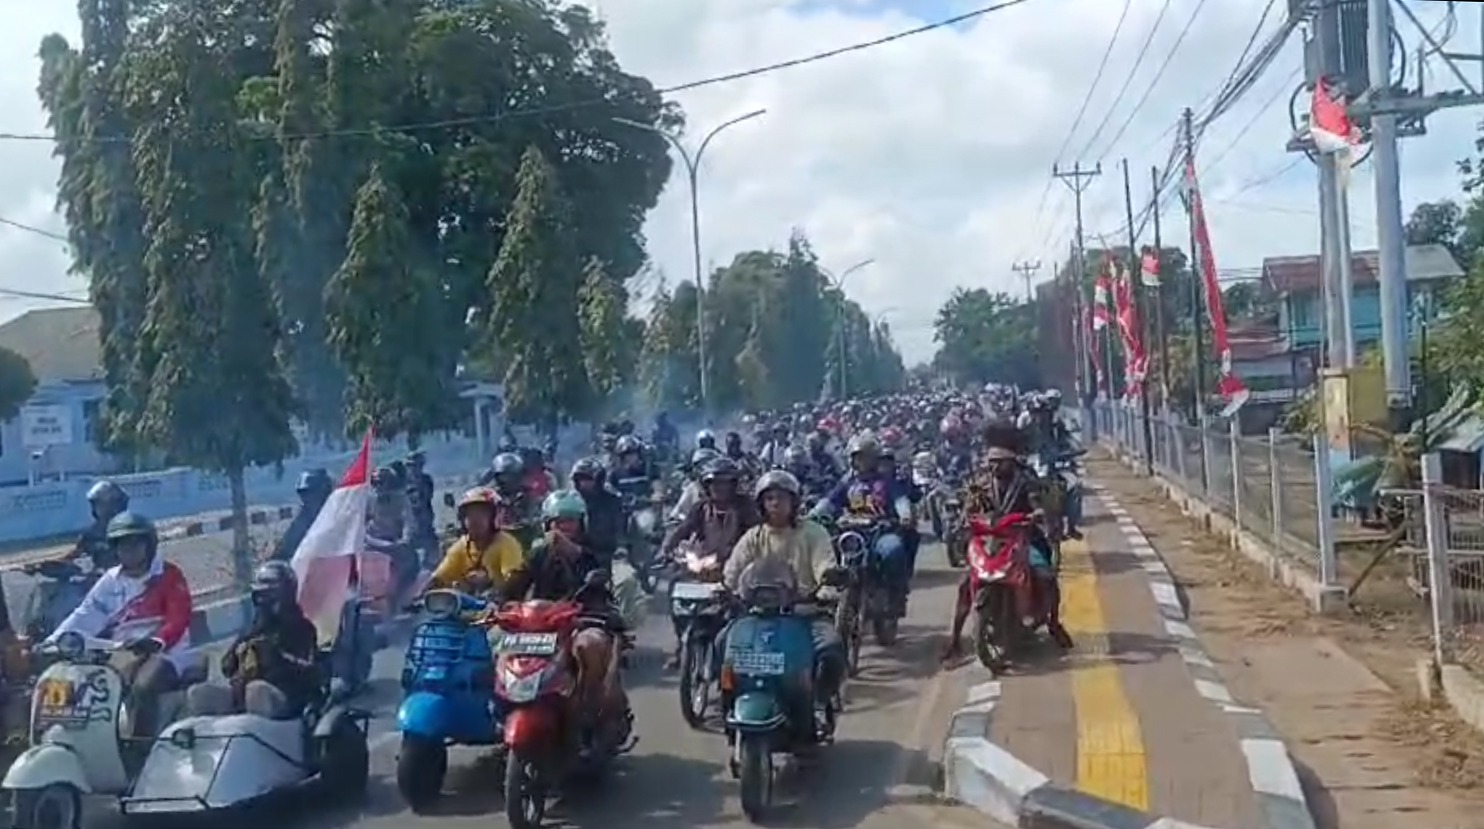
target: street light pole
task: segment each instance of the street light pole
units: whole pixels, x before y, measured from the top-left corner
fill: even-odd
[[[837,364],[839,378],[838,387],[839,395],[842,400],[846,397],[847,391],[846,350],[845,321],[846,297],[844,291],[844,281],[851,274],[874,263],[874,259],[866,259],[849,267],[836,276],[829,270],[821,267],[820,271],[828,278],[837,292],[837,305],[838,321],[836,334]]]
[[[717,135],[728,128],[765,114],[766,109],[758,109],[722,123],[706,134],[693,154],[686,149],[677,135],[646,123],[623,118],[613,118],[614,122],[657,134],[669,142],[680,157],[686,169],[690,198],[694,277],[697,297],[697,343],[701,404],[703,412],[709,412],[709,392],[707,374],[707,336],[705,328],[705,314],[698,188],[699,167],[708,146]]]

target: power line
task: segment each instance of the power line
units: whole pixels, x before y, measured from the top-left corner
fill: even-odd
[[[2,217],[0,217],[0,225],[9,227],[20,230],[51,239],[66,243],[70,240],[64,235]]]
[[[874,39],[811,54],[801,57],[679,84],[655,90],[656,94],[669,95],[746,79],[822,61],[843,55],[866,50],[955,25],[1030,2],[1030,0],[1003,0],[998,3]],[[246,140],[301,141],[339,137],[364,137],[390,132],[418,132],[444,130],[498,122],[520,117],[530,117],[612,104],[608,98],[593,98],[550,106],[515,109],[505,113],[390,125],[327,130],[281,135],[245,135]],[[0,133],[0,140],[60,142],[64,140],[53,134]],[[102,136],[86,139],[95,143],[129,143],[132,139],[128,136]],[[1132,0],[1125,0],[1125,13]]]
[[[1119,90],[1101,121],[1078,155],[1078,158],[1085,158],[1104,131],[1129,89],[1138,71],[1147,56],[1162,21],[1172,4],[1172,0],[1164,0],[1147,36],[1140,48],[1133,65],[1129,70]],[[1178,50],[1179,44],[1178,40],[1174,48]],[[1138,110],[1138,106],[1135,106],[1134,115]]]
[[[1158,84],[1173,62],[1175,56],[1191,30],[1207,0],[1199,0],[1193,11],[1161,65],[1136,104],[1122,123],[1109,143],[1108,147],[1101,155],[1106,156],[1117,144],[1148,101]],[[1176,120],[1160,137],[1155,139],[1155,144],[1174,131],[1180,121]],[[1090,150],[1092,142],[1088,142]],[[1161,15],[1165,12],[1162,8]]]

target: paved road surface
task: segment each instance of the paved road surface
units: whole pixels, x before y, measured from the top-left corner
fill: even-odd
[[[952,597],[949,570],[925,567],[899,642],[888,652],[868,647],[862,676],[852,684],[838,742],[828,750],[825,762],[791,789],[798,801],[780,818],[780,825],[826,829],[914,829],[933,826],[987,827],[983,817],[960,808],[935,805],[925,793],[930,774],[925,748],[940,743],[953,695],[942,691],[937,657]],[[620,761],[611,780],[555,806],[547,821],[551,826],[664,829],[730,828],[746,826],[737,799],[737,786],[725,772],[725,742],[719,734],[690,731],[679,714],[675,681],[660,668],[673,637],[667,617],[652,612],[641,627],[628,679],[640,740],[634,752]],[[296,806],[284,829],[397,829],[507,826],[498,793],[500,785],[475,750],[455,750],[444,800],[438,815],[418,817],[407,811],[395,789],[394,768],[398,739],[393,729],[401,651],[395,648],[377,655],[375,688],[368,699],[377,716],[371,723],[373,744],[372,781],[366,802],[353,806],[311,802]],[[121,829],[119,820],[100,807],[90,818],[89,829]],[[926,548],[924,558],[942,562],[941,549]]]
[[[1169,632],[1150,586],[1150,574],[1099,500],[1089,498],[1085,541],[1069,541],[1064,545],[1063,618],[1077,645],[1065,656],[1047,649],[1015,669],[1000,682],[1001,697],[991,720],[989,739],[1060,784],[1134,808],[1202,826],[1252,827],[1265,825],[1259,797],[1253,792],[1237,722],[1221,707],[1220,686],[1202,686],[1186,663],[1185,644]],[[1176,602],[1173,585],[1167,595]]]

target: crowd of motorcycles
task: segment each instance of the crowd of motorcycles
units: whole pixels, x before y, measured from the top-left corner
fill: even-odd
[[[981,393],[923,392],[747,415],[721,438],[703,429],[689,449],[663,417],[643,439],[627,421],[608,425],[596,438],[589,464],[606,470],[604,486],[623,503],[623,535],[610,569],[592,571],[568,600],[506,600],[477,583],[424,590],[417,576],[433,562],[398,559],[394,603],[416,613],[402,668],[396,787],[413,812],[426,813],[441,798],[452,746],[494,748],[508,821],[518,829],[541,826],[551,798],[595,778],[636,743],[630,714],[610,740],[585,735],[569,703],[579,679],[573,640],[586,628],[616,630],[622,664],[629,664],[636,630],[653,599],[666,604],[678,640],[674,657],[681,716],[689,727],[722,735],[747,819],[761,823],[775,810],[775,784],[785,763],[816,763],[845,708],[842,682],[828,695],[815,693],[820,667],[813,626],[825,619],[839,638],[847,678],[858,674],[867,637],[885,650],[895,645],[911,582],[893,575],[903,554],[912,562],[926,533],[942,542],[949,565],[964,572],[958,598],[972,609],[974,654],[991,671],[1004,671],[1030,649],[1056,613],[1038,584],[1033,547],[1045,546],[1054,575],[1062,539],[1075,534],[1081,494],[1074,429],[1062,420],[1058,396],[989,385]],[[111,667],[107,645],[70,637],[34,652],[48,662],[31,685],[30,750],[54,745],[71,775],[6,778],[12,829],[79,829],[81,794],[115,794],[126,817],[235,808],[312,780],[344,793],[364,788],[369,772],[366,719],[351,693],[326,694],[315,708],[291,719],[250,713],[178,720],[178,700],[167,700],[167,727],[132,761],[119,735],[126,694],[124,674]],[[744,498],[773,470],[785,470],[800,484],[804,515],[827,528],[835,556],[818,587],[801,596],[788,563],[764,560],[731,589],[722,583],[717,552],[707,553],[696,539],[671,538],[721,460],[730,463]],[[74,556],[32,568],[52,588],[36,592],[17,629],[39,642],[91,585]],[[484,483],[516,487],[534,504],[562,487],[546,453],[511,449],[497,457]],[[1037,495],[998,503],[990,467],[1006,441],[985,438],[998,426],[1019,436],[1013,464]],[[898,503],[830,509],[851,481],[863,477],[900,483]],[[501,523],[527,547],[542,530],[539,510],[514,509]],[[369,676],[371,647],[355,647],[349,665],[328,672],[353,689]],[[422,547],[440,549],[460,531],[455,525]],[[190,780],[150,769],[196,768]]]

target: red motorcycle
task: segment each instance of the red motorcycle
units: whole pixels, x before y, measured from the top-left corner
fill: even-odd
[[[966,523],[969,531],[970,589],[975,618],[974,637],[977,659],[992,673],[1002,672],[1007,666],[1012,651],[1023,639],[1046,625],[1050,614],[1036,587],[1036,577],[1030,562],[1030,534],[1035,519],[1029,514],[1018,513],[1005,516],[992,525],[977,516]]]

